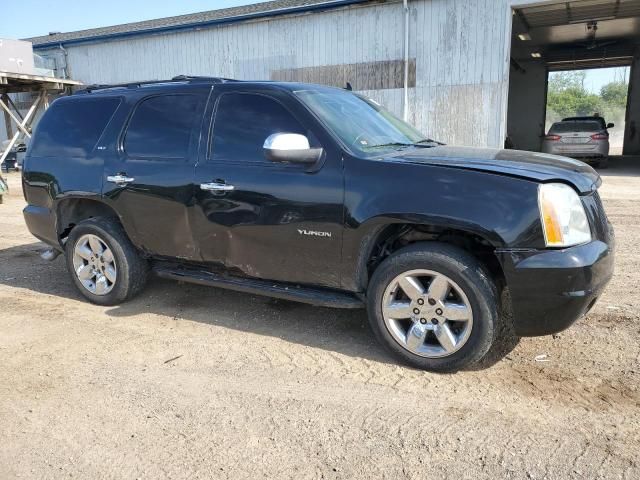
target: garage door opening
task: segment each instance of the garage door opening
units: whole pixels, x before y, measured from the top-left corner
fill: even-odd
[[[640,0],[590,0],[547,3],[514,9],[511,46],[511,60],[506,145],[523,150],[541,151],[543,139],[553,121],[568,117],[598,114],[617,126],[609,131],[614,148],[610,154],[640,155]],[[606,91],[601,91],[606,84]]]
[[[553,124],[568,118],[603,118],[605,124],[614,123],[613,127],[608,129],[611,155],[622,155],[623,149],[629,82],[630,67],[604,67],[606,68],[549,72],[547,80],[547,91],[545,125],[545,132],[548,133]]]

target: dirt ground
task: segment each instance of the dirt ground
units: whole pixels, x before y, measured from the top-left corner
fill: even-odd
[[[489,369],[446,375],[430,374],[401,366],[376,344],[363,311],[332,310],[155,279],[137,299],[118,307],[99,307],[86,303],[72,286],[61,257],[49,264],[37,256],[43,248],[27,231],[20,212],[24,205],[17,173],[7,175],[12,190],[0,210],[0,478],[296,478],[608,478],[640,479],[640,259],[637,240],[640,232],[640,158],[635,164],[615,159],[606,174],[601,193],[617,234],[616,276],[591,314],[558,336],[523,339],[513,352]],[[537,362],[535,357],[544,353],[549,361]]]

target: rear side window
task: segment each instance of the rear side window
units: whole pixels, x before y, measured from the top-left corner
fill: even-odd
[[[233,93],[225,93],[220,99],[217,107],[214,124],[212,147],[212,160],[217,161],[244,162],[267,162],[263,150],[264,141],[273,133],[295,133],[308,135],[302,125],[295,119],[291,113],[275,100],[259,94]]]
[[[120,98],[75,98],[71,97],[54,103],[47,111],[37,126],[35,138],[31,150],[31,155],[40,156],[86,157],[92,152],[109,121],[120,103]]]
[[[151,96],[138,104],[130,121],[125,135],[124,148],[128,156],[140,158],[178,160],[185,160],[188,156],[191,137],[200,115],[197,109],[201,98],[197,95],[185,94]]]

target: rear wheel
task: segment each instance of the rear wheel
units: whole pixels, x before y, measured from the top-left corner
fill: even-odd
[[[67,267],[78,290],[93,303],[104,305],[113,305],[123,302],[140,292],[146,283],[148,275],[148,263],[140,256],[120,225],[116,220],[105,218],[92,218],[79,223],[71,232],[65,246]]]
[[[370,283],[368,294],[368,312],[371,325],[378,339],[393,353],[409,364],[418,368],[435,371],[453,371],[473,365],[483,359],[492,346],[499,330],[499,317],[496,287],[485,269],[475,258],[465,251],[450,245],[437,243],[423,243],[407,247],[390,256],[376,269]]]

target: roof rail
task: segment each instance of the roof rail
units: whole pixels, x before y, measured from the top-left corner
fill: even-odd
[[[229,82],[234,82],[238,80],[228,78],[220,77],[198,76],[184,75],[177,75],[170,80],[174,81],[178,81],[201,82],[222,83]]]
[[[236,80],[226,78],[218,77],[192,76],[184,75],[179,75],[167,80],[155,80],[136,82],[132,82],[117,84],[96,84],[87,86],[83,89],[74,92],[78,94],[85,93],[90,93],[94,91],[119,88],[129,88],[131,89],[149,85],[159,84],[182,83],[223,83]]]

